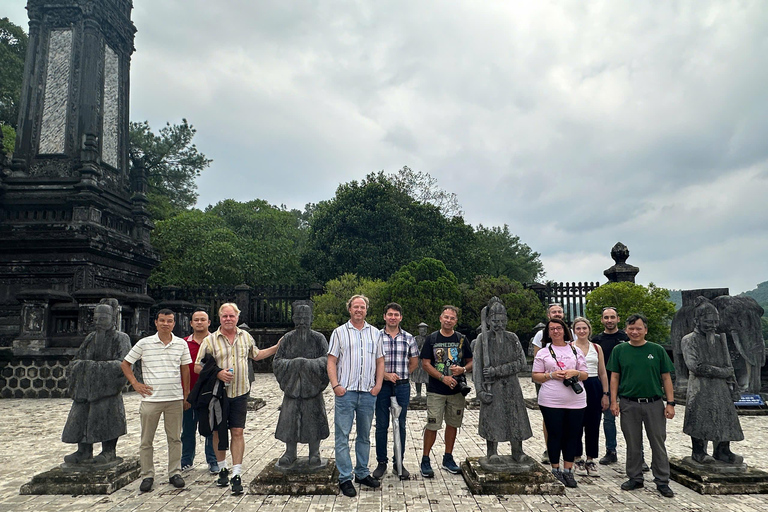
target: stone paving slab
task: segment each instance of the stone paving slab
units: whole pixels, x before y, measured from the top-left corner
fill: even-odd
[[[71,404],[70,399],[1,399],[0,406],[0,512],[34,511],[39,512],[83,511],[96,512],[227,512],[237,510],[268,512],[343,512],[406,511],[410,512],[529,511],[632,511],[685,512],[698,511],[739,512],[768,511],[768,495],[703,496],[674,482],[669,483],[677,495],[672,499],[663,498],[655,491],[650,474],[646,474],[646,488],[632,492],[620,491],[619,486],[625,479],[623,471],[623,439],[619,432],[619,464],[600,466],[600,478],[578,477],[579,488],[566,490],[565,496],[540,495],[518,496],[472,496],[460,475],[453,475],[438,468],[443,451],[443,439],[440,431],[432,456],[435,479],[423,479],[418,473],[426,411],[409,411],[405,464],[415,478],[402,482],[388,471],[379,490],[362,489],[354,500],[340,496],[263,496],[247,494],[235,497],[226,489],[216,488],[214,476],[209,474],[202,453],[202,443],[198,443],[198,459],[194,468],[183,474],[188,486],[178,491],[167,482],[167,453],[162,426],[158,428],[155,444],[156,477],[155,488],[151,493],[139,493],[139,479],[109,496],[21,496],[18,489],[35,475],[59,464],[64,456],[74,450],[74,446],[61,443],[60,435]],[[265,399],[266,407],[249,413],[245,433],[246,445],[243,480],[248,483],[271,461],[282,454],[284,445],[273,437],[282,395],[272,374],[257,374],[251,395]],[[740,416],[746,441],[731,445],[751,467],[768,471],[768,416]],[[484,454],[485,441],[477,435],[478,410],[468,410],[453,453],[457,461]],[[139,395],[132,393],[124,395],[129,433],[118,441],[118,453],[122,456],[138,456],[139,434]],[[683,457],[690,454],[690,439],[682,433],[684,407],[677,407],[677,416],[668,423],[667,446],[670,456]],[[524,442],[525,452],[538,460],[544,449],[539,411],[527,410],[535,437]],[[332,435],[321,444],[321,457],[334,457]],[[534,387],[528,376],[520,378],[525,397],[535,397]],[[325,395],[329,421],[333,423],[333,394],[328,390]],[[370,468],[375,468],[375,446],[371,447]],[[305,445],[299,453],[307,456]],[[646,442],[646,453],[651,454]]]

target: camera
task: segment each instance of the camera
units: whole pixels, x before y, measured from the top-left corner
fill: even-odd
[[[470,393],[472,389],[467,383],[466,377],[464,374],[456,376],[455,377],[449,369],[457,364],[450,360],[444,365],[443,375],[453,377],[456,382],[457,382],[457,386],[462,395],[465,397]]]
[[[571,387],[573,391],[577,394],[583,393],[583,388],[579,381],[578,376],[572,376],[574,377],[567,378],[563,380],[563,384],[567,387]]]

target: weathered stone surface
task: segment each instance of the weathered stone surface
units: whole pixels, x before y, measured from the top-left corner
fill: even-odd
[[[94,471],[70,471],[57,467],[46,472],[35,475],[30,482],[21,486],[20,495],[51,495],[55,494],[72,495],[103,494],[110,494],[137,479],[140,473],[140,467],[138,457],[125,459],[115,467]]]
[[[338,479],[339,475],[333,458],[323,459],[324,465],[318,469],[310,472],[304,471],[287,471],[276,468],[279,459],[275,458],[267,464],[265,468],[249,483],[249,490],[250,494],[273,495],[334,495],[339,493]],[[297,463],[302,459],[308,459],[304,457],[299,459]]]
[[[552,475],[551,471],[531,459],[530,470],[517,473],[490,471],[483,468],[478,457],[468,457],[461,465],[465,482],[473,494],[510,495],[537,495],[542,494],[561,495],[565,494],[565,487]]]
[[[698,464],[689,457],[683,459],[671,458],[670,463],[671,479],[701,494],[723,495],[728,494],[763,494],[768,493],[768,473],[752,468],[747,468],[742,471],[724,472],[722,467],[717,467],[721,464]]]

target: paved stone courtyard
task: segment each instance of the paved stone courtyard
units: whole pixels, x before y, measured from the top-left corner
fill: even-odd
[[[0,511],[62,512],[87,510],[120,512],[183,511],[218,512],[238,510],[279,511],[404,511],[467,512],[479,509],[486,511],[616,511],[653,510],[669,512],[680,511],[768,511],[768,495],[702,496],[674,482],[670,484],[677,496],[666,500],[656,492],[650,474],[646,474],[646,488],[632,492],[620,491],[619,486],[623,480],[623,439],[619,433],[619,464],[600,467],[600,478],[578,477],[579,488],[566,490],[566,496],[472,496],[461,477],[436,468],[443,451],[442,437],[438,438],[432,457],[437,477],[424,480],[418,473],[426,411],[409,411],[409,431],[405,464],[416,478],[402,483],[389,471],[379,490],[363,489],[354,500],[341,496],[315,496],[303,497],[244,495],[236,497],[216,486],[199,449],[195,469],[184,473],[188,487],[178,491],[167,482],[165,441],[161,425],[155,442],[156,482],[153,492],[140,494],[138,480],[108,496],[20,496],[19,487],[30,480],[33,475],[56,466],[74,447],[60,443],[60,434],[70,407],[70,399],[0,400],[0,427],[4,442],[0,448]],[[266,399],[266,406],[247,418],[243,483],[247,485],[269,461],[281,455],[284,445],[273,438],[281,394],[272,374],[258,374],[251,395]],[[768,417],[742,417],[741,421],[747,440],[733,445],[749,465],[763,470],[768,469]],[[468,410],[454,453],[457,461],[484,454],[485,441],[477,435],[478,411]],[[124,395],[130,433],[118,443],[118,453],[123,456],[137,456],[139,440],[138,394]],[[681,457],[690,454],[690,440],[682,432],[684,407],[677,407],[677,417],[668,424],[667,446],[671,456]],[[541,417],[538,411],[528,410],[535,437],[524,443],[525,452],[539,460],[544,447],[541,431]],[[321,444],[322,457],[333,457],[332,436]],[[521,382],[526,397],[533,397],[535,392],[529,377],[522,377]],[[333,396],[327,389],[326,397],[329,419],[332,424]],[[370,467],[375,468],[375,450],[372,445]]]

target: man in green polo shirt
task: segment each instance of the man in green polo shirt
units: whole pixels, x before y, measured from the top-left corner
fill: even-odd
[[[642,425],[645,429],[652,451],[652,462],[651,467],[657,488],[664,497],[673,497],[674,493],[669,486],[670,471],[668,457],[665,446],[666,432],[666,420],[675,417],[674,391],[670,373],[674,367],[664,348],[645,339],[648,331],[646,318],[640,314],[630,315],[626,322],[626,331],[631,341],[617,345],[613,350],[606,369],[611,372],[611,411],[615,417],[621,415],[621,427],[627,447],[626,465],[627,481],[620,486],[624,490],[632,490],[644,487],[642,469]],[[665,408],[663,401],[664,397],[667,403]]]

